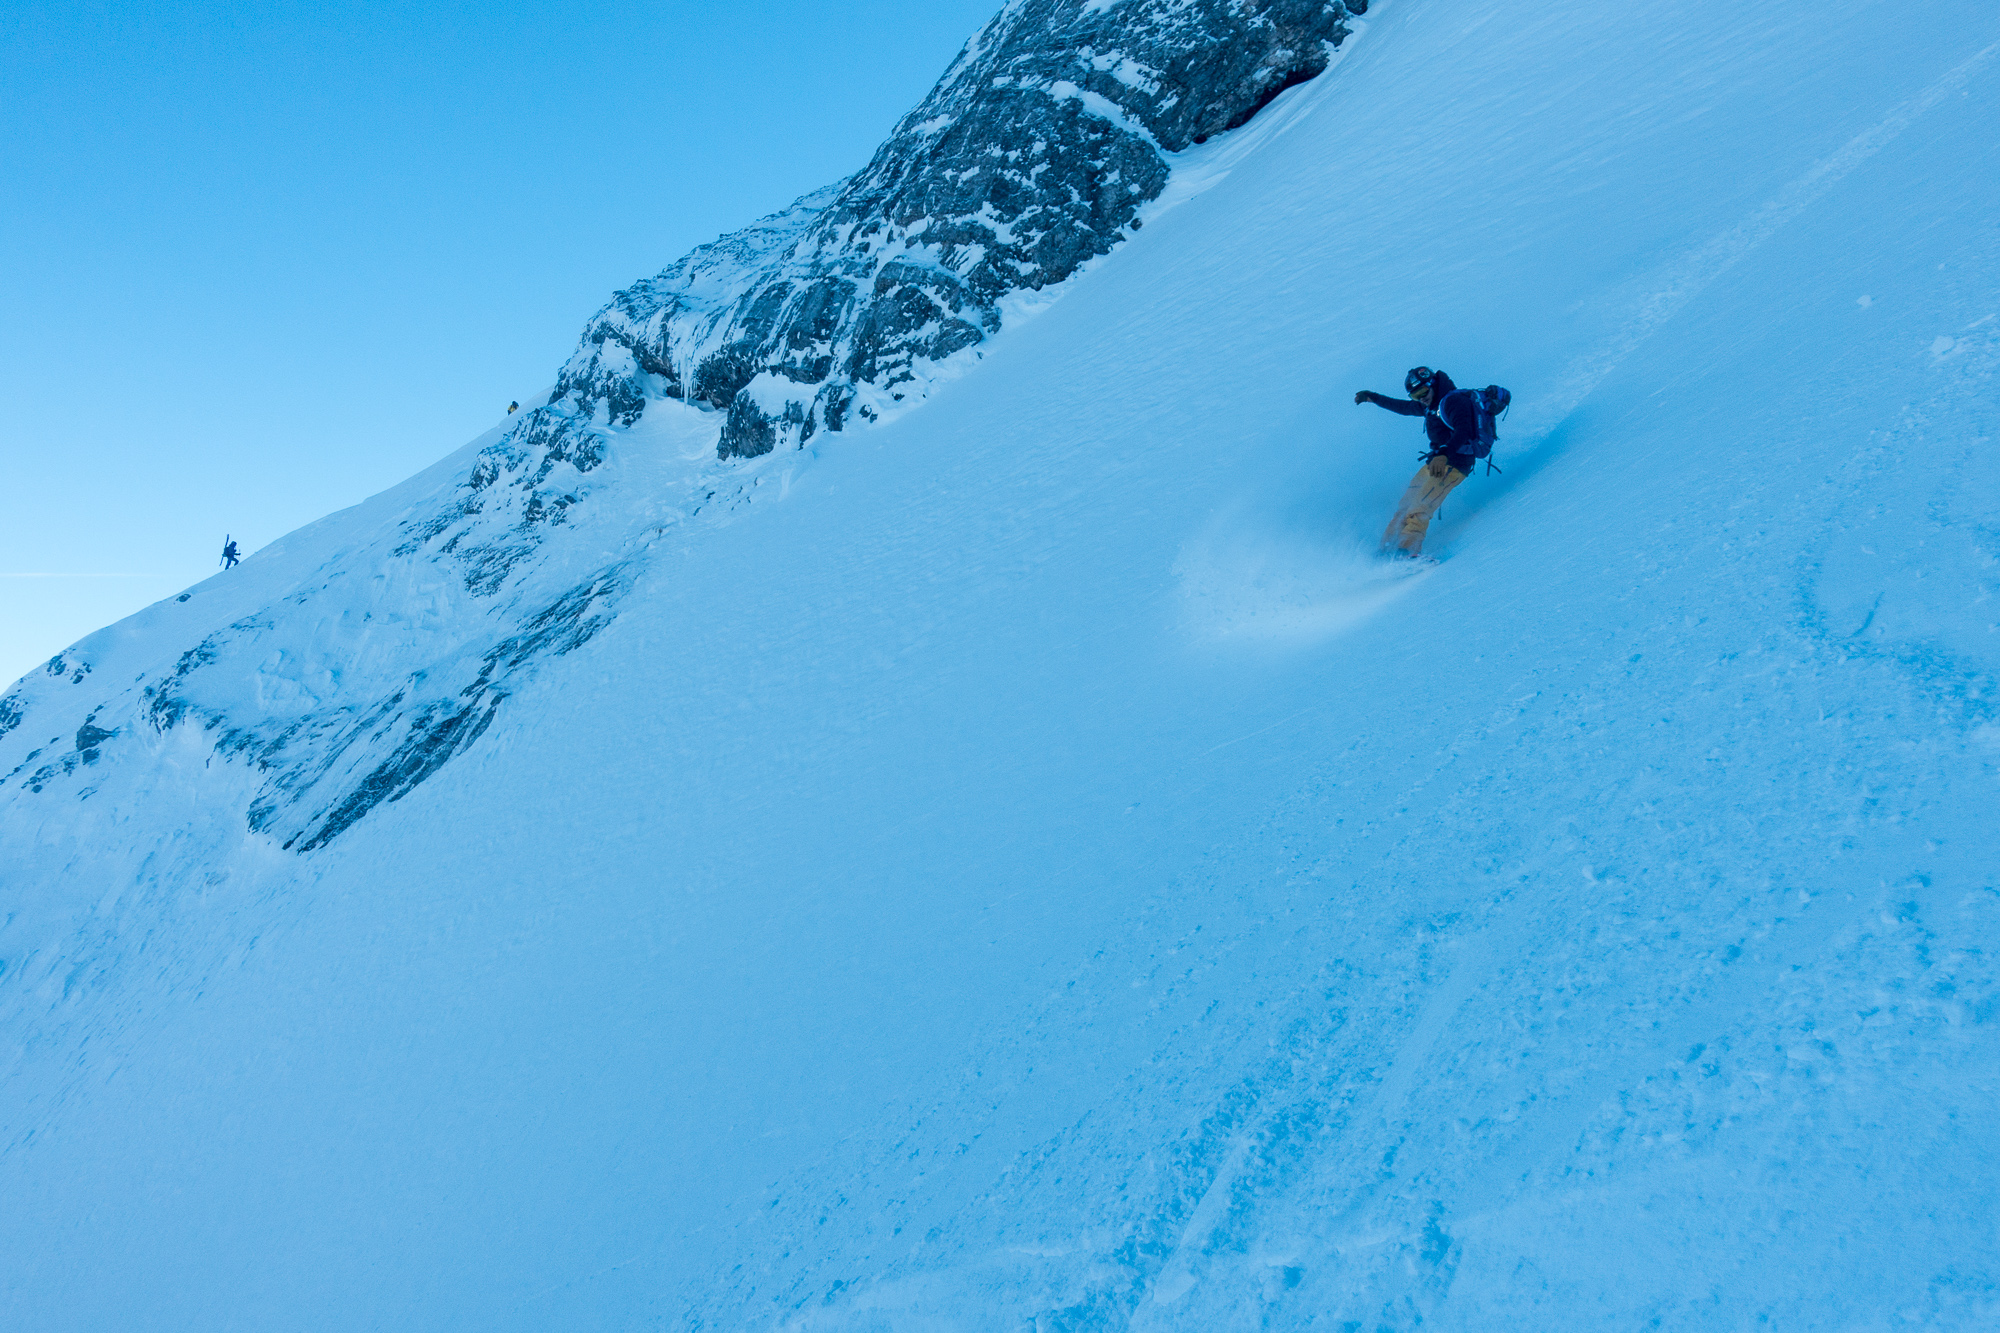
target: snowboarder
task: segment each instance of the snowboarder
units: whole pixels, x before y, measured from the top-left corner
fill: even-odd
[[[518,401],[511,401],[506,411],[510,415],[514,414],[519,409],[519,405]]]
[[[1417,558],[1431,520],[1447,495],[1471,473],[1476,461],[1490,453],[1492,438],[1491,416],[1507,406],[1508,392],[1495,386],[1481,391],[1460,391],[1445,372],[1421,366],[1409,370],[1405,383],[1410,400],[1398,400],[1366,390],[1356,392],[1355,404],[1372,403],[1404,416],[1423,416],[1429,450],[1385,531],[1380,548],[1387,553],[1393,546],[1398,557]]]
[[[234,542],[233,537],[226,535],[224,548],[222,550],[221,563],[224,569],[234,568],[239,562],[239,555],[238,544]]]

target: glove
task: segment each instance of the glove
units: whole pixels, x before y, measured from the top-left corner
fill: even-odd
[[[1365,404],[1371,397],[1371,391],[1364,390],[1356,392],[1354,400],[1357,405]]]

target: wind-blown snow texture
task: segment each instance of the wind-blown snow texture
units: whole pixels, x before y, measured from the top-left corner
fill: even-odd
[[[1737,8],[1425,1],[1353,19],[1335,72],[1285,92],[1240,130],[1178,151],[1144,225],[922,406],[877,429],[719,462],[722,413],[656,397],[573,485],[576,498],[489,590],[457,554],[524,540],[496,507],[423,537],[500,434],[77,647],[10,704],[0,940],[0,1307],[22,1328],[1956,1328],[1997,1323],[2000,678],[2000,19],[1974,5]],[[1414,424],[1350,402],[1420,360],[1516,391],[1498,462],[1446,503],[1434,569],[1394,579],[1365,556],[1418,451]],[[209,717],[246,719],[337,761],[297,791],[401,790],[333,838]],[[341,705],[403,694],[390,719]]]

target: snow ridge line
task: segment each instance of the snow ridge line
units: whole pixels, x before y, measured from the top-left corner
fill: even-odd
[[[1523,435],[1537,443],[1572,413],[1619,364],[1712,283],[1892,141],[1924,114],[1965,84],[2000,51],[2000,41],[1995,41],[1959,63],[1922,91],[1784,187],[1747,218],[1689,253],[1671,272],[1666,284],[1640,302],[1632,320],[1606,345],[1575,360],[1542,401],[1547,405],[1530,418]]]

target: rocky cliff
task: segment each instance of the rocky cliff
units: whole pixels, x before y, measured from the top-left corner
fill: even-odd
[[[29,799],[63,791],[88,798],[99,763],[136,742],[156,750],[198,733],[203,754],[234,761],[253,783],[243,799],[248,828],[298,852],[322,846],[383,802],[400,798],[473,743],[541,662],[581,646],[610,622],[654,542],[681,520],[726,509],[751,495],[740,462],[912,406],[935,377],[956,373],[1001,323],[1008,298],[1062,283],[1141,224],[1140,210],[1168,184],[1171,154],[1245,123],[1283,90],[1323,72],[1364,0],[1009,0],[862,170],[620,292],[590,322],[548,401],[478,450],[446,481],[353,513],[327,551],[306,539],[147,613],[143,662],[129,632],[94,635],[0,698],[0,772]],[[703,473],[637,481],[604,464],[622,457],[644,472],[647,407],[669,399],[714,415],[697,434],[714,456]],[[114,641],[121,685],[106,690],[107,665]]]
[[[722,456],[754,456],[881,413],[921,392],[928,369],[974,347],[1000,327],[1002,299],[1061,282],[1115,245],[1168,180],[1168,155],[1245,123],[1280,92],[1321,72],[1367,0],[1280,0],[1198,3],[1170,0],[1013,0],[965,48],[929,96],[900,122],[864,171],[749,229],[699,249],[661,273],[622,292],[590,322],[542,417],[522,424],[523,442],[560,432],[559,422],[600,419],[629,425],[655,396],[677,397],[728,413],[718,448]]]

